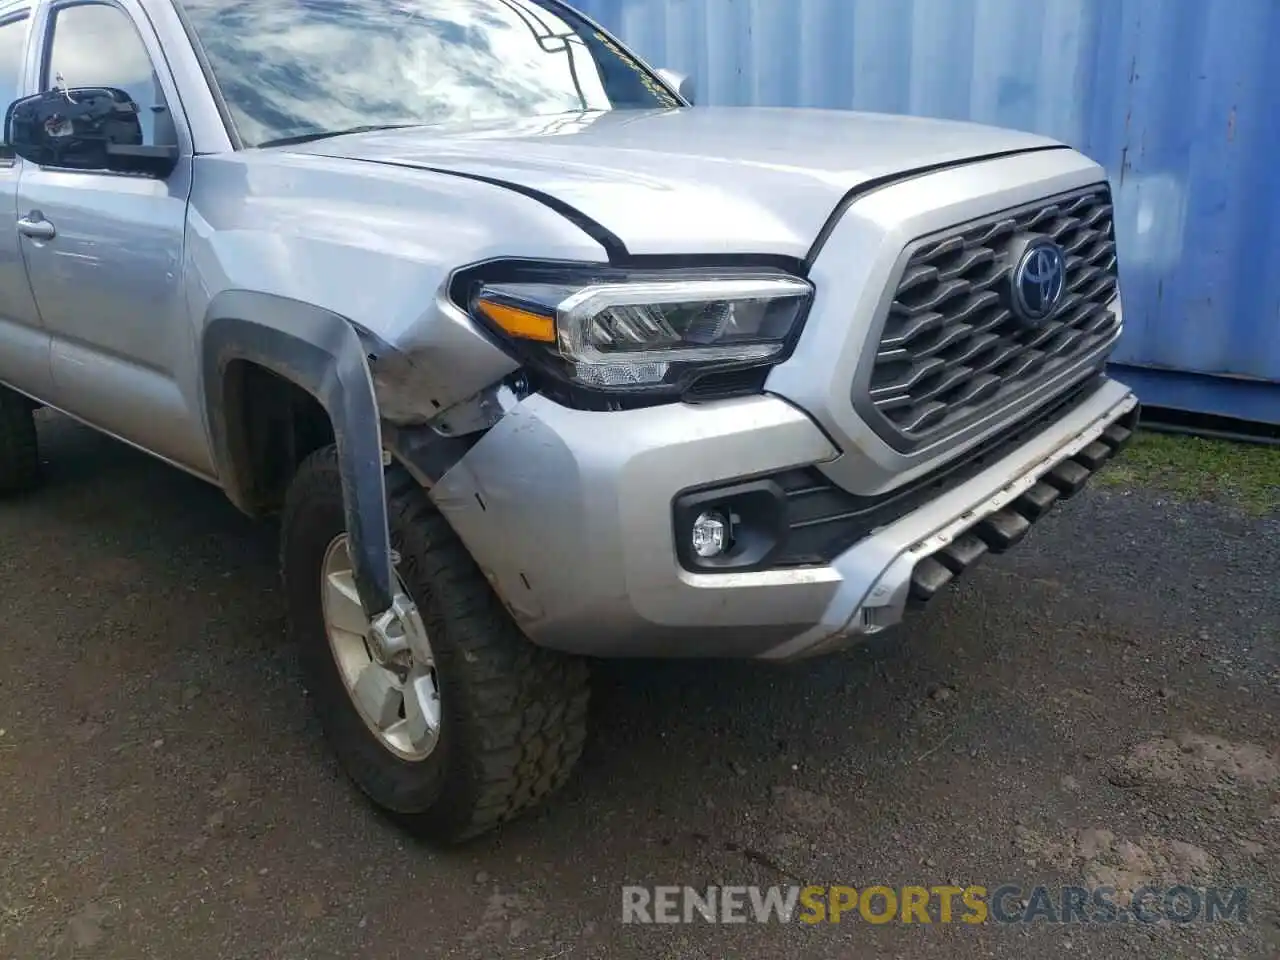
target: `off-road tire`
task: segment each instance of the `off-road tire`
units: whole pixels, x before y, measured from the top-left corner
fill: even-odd
[[[12,495],[28,491],[39,484],[41,473],[36,429],[31,402],[25,397],[0,385],[0,496]]]
[[[296,641],[308,688],[326,735],[348,775],[374,802],[414,832],[438,843],[455,843],[482,834],[517,815],[564,784],[580,756],[585,738],[589,685],[587,662],[536,647],[520,631],[450,526],[411,477],[395,466],[386,475],[391,542],[401,558],[397,569],[419,607],[436,660],[443,715],[438,743],[428,757],[415,763],[403,760],[386,750],[362,720],[347,693],[326,636],[321,601],[321,570],[326,548],[345,529],[338,461],[333,446],[315,452],[299,468],[286,498],[281,531],[281,567],[291,632]]]

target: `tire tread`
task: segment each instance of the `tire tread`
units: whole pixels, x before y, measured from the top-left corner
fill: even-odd
[[[408,473],[393,465],[386,473],[389,526],[401,558],[399,571],[408,584],[427,584],[433,596],[416,598],[430,638],[448,632],[449,644],[432,644],[450,693],[461,700],[466,729],[463,733],[463,784],[451,783],[436,808],[398,815],[410,825],[447,842],[459,842],[486,832],[519,814],[565,784],[579,759],[585,742],[590,685],[587,662],[535,646],[520,630],[455,532]],[[294,513],[315,496],[330,495],[338,472],[336,453],[331,446],[312,454],[300,467],[286,504],[283,525],[288,530]]]

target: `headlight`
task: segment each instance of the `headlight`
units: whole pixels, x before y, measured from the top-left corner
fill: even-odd
[[[744,272],[679,277],[636,275],[591,279],[576,283],[557,279],[482,283],[474,290],[472,313],[526,349],[525,354],[560,377],[592,389],[610,392],[680,393],[692,380],[712,371],[772,365],[785,358],[809,304],[813,290],[808,282],[782,273]]]

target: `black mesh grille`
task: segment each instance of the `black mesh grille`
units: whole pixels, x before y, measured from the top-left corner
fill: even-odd
[[[859,390],[859,406],[869,400],[872,425],[896,447],[913,447],[958,429],[998,404],[1009,401],[1109,343],[1117,332],[1119,316],[1107,306],[1118,286],[1110,189],[1105,184],[1051,198],[927,237],[914,243],[883,328],[869,379]],[[1025,324],[1010,310],[1008,294],[1011,248],[1017,238],[1030,234],[1052,237],[1067,255],[1065,288],[1061,304],[1045,322],[1033,327]]]

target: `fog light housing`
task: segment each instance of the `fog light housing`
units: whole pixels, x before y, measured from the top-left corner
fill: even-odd
[[[691,546],[695,555],[704,559],[714,558],[724,553],[731,545],[730,521],[725,514],[715,510],[709,510],[698,515],[691,528]]]
[[[764,479],[686,491],[673,498],[674,544],[678,561],[685,570],[695,573],[723,572],[768,569],[770,558],[786,540],[788,529],[786,495],[774,480]]]

